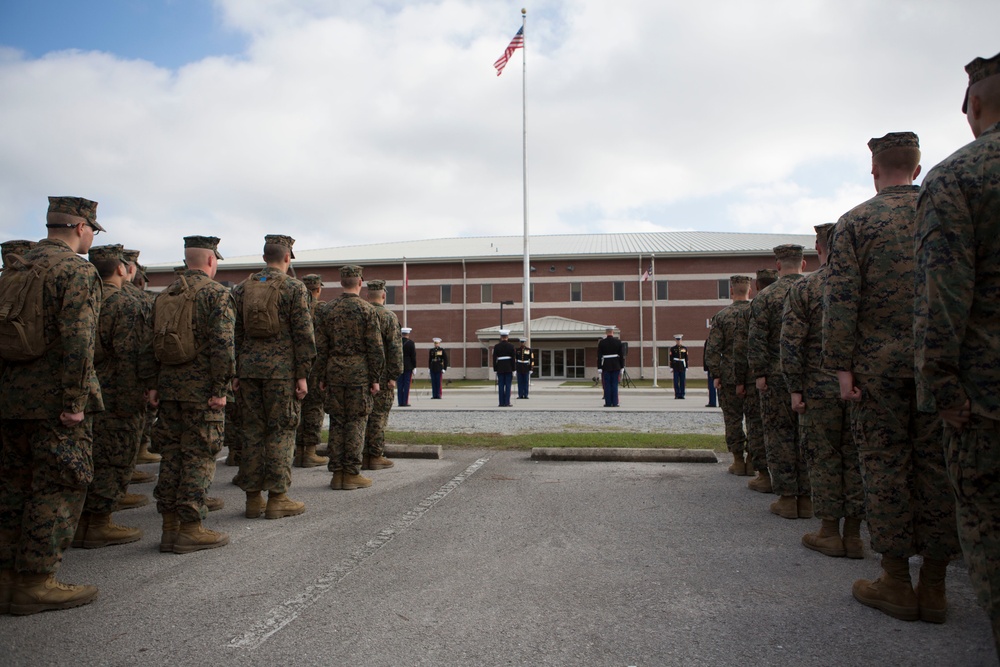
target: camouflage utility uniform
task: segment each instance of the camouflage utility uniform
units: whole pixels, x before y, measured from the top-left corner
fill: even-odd
[[[766,444],[766,434],[763,424],[760,395],[756,387],[755,379],[750,370],[748,355],[748,339],[752,300],[735,311],[733,321],[732,348],[732,363],[734,382],[738,385],[743,384],[744,388],[743,406],[747,438],[747,457],[756,471],[767,471]]]
[[[944,426],[948,474],[957,499],[958,533],[975,589],[992,622],[995,641],[1000,652],[1000,490],[1000,122],[984,130],[977,139],[938,164],[924,180],[918,205],[916,229],[917,269],[916,318],[916,360],[919,377],[919,408],[929,411],[959,408],[967,403],[972,416],[963,430]]]
[[[742,457],[747,447],[747,436],[744,427],[744,399],[736,394],[736,381],[732,361],[734,336],[738,327],[738,319],[742,317],[742,312],[749,307],[750,301],[736,301],[713,316],[705,351],[705,359],[710,375],[721,380],[718,395],[724,418],[727,450],[735,455]]]
[[[367,421],[365,440],[364,456],[375,458],[384,456],[385,429],[395,396],[395,390],[387,384],[391,379],[394,383],[403,370],[402,353],[402,342],[398,320],[394,313],[381,304],[372,304],[378,317],[380,333],[383,341],[385,364],[380,380],[380,390],[374,397],[372,410]]]

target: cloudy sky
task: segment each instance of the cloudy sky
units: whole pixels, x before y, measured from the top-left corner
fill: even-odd
[[[1000,51],[1000,2],[993,0],[619,0],[103,0],[3,0],[0,8],[0,237],[42,237],[46,195],[79,195],[100,201],[99,218],[110,233],[100,239],[142,249],[144,263],[178,260],[184,234],[218,235],[224,256],[258,255],[264,233],[290,233],[304,249],[404,240],[522,233],[522,64],[527,56],[528,203],[531,234],[698,230],[807,233],[873,194],[866,141],[890,131],[915,130],[921,137],[925,170],[973,138],[960,111],[965,84],[964,63]],[[500,78],[492,65],[521,25],[521,7],[527,7],[526,51],[517,51]]]

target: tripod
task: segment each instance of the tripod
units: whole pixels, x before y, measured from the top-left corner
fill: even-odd
[[[627,388],[634,388],[634,384],[631,379],[626,369],[623,369],[622,376],[621,385]]]

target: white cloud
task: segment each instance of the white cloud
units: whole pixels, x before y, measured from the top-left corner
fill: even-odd
[[[16,129],[0,134],[0,232],[7,237],[38,236],[46,194],[77,194],[97,199],[110,241],[142,248],[146,262],[179,259],[182,234],[219,234],[226,255],[257,254],[265,232],[289,232],[305,248],[521,229],[521,52],[498,79],[491,66],[518,27],[519,5],[459,0],[360,3],[308,1],[220,3],[226,25],[252,36],[246,53],[234,58],[208,58],[173,71],[103,53],[59,52],[34,60],[0,49],[0,126]],[[528,15],[528,138],[530,222],[532,232],[649,231],[687,227],[681,221],[636,215],[635,210],[666,210],[696,198],[717,203],[704,217],[718,227],[808,232],[818,219],[832,219],[869,195],[866,140],[889,131],[911,129],[920,133],[927,167],[972,138],[958,111],[965,80],[961,67],[974,56],[993,54],[1000,7],[989,0],[964,2],[708,2],[540,0]],[[857,166],[826,181],[842,184],[828,193],[794,175],[800,167],[826,160]],[[583,209],[595,212],[583,229],[570,213]]]

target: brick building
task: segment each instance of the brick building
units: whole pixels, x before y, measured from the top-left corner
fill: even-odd
[[[805,245],[808,271],[817,267],[813,235],[724,233],[708,232],[670,232],[539,236],[530,237],[530,344],[536,351],[537,375],[543,378],[588,379],[596,376],[596,344],[610,324],[628,345],[627,371],[634,378],[670,378],[666,352],[674,343],[673,334],[682,334],[690,352],[692,376],[700,376],[707,320],[729,302],[728,277],[774,266],[772,247],[786,243]],[[293,266],[298,276],[316,272],[324,277],[324,301],[339,294],[339,266],[350,263],[365,266],[365,278],[387,280],[387,303],[404,326],[410,326],[418,349],[418,376],[426,376],[425,364],[432,337],[440,337],[449,352],[452,378],[490,378],[489,350],[498,337],[501,321],[515,339],[524,332],[524,280],[523,239],[520,235],[398,242],[313,250],[297,249]],[[263,266],[260,256],[223,259],[216,280],[234,285]],[[149,268],[152,289],[160,289],[172,280],[172,264]]]

